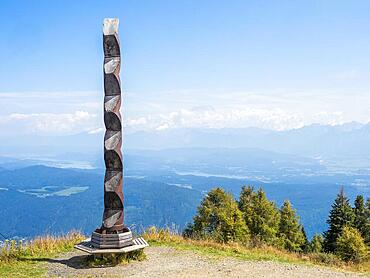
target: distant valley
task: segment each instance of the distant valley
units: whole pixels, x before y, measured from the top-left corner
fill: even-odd
[[[297,210],[309,236],[326,229],[326,219],[330,206],[342,185],[352,202],[357,194],[369,197],[370,181],[370,124],[349,123],[341,126],[328,126],[314,125],[287,131],[274,131],[255,128],[233,129],[173,129],[158,131],[126,131],[123,149],[125,161],[125,179],[124,183],[126,223],[138,232],[151,225],[166,226],[181,230],[191,220],[203,196],[212,188],[219,186],[231,192],[237,197],[243,184],[264,188],[269,198],[275,201],[278,206],[286,199],[290,199]],[[77,135],[51,137],[34,135],[27,137],[7,138],[0,136],[0,220],[0,233],[10,236],[30,237],[40,234],[65,232],[76,228],[88,234],[100,225],[103,205],[103,182],[102,133],[82,133]]]
[[[178,149],[142,151],[127,151],[125,158],[125,179],[124,183],[126,223],[134,230],[139,232],[151,225],[162,227],[170,227],[181,230],[190,222],[202,198],[212,187],[221,186],[238,197],[242,185],[251,185],[264,188],[269,198],[275,201],[279,207],[285,199],[289,199],[297,210],[309,236],[316,232],[322,232],[327,227],[325,222],[331,204],[342,185],[352,201],[358,193],[369,197],[370,175],[365,171],[348,174],[330,171],[317,160],[293,155],[287,155],[255,149],[215,149],[196,148],[192,149]],[[11,164],[8,158],[3,158],[0,167],[0,201],[2,205],[0,209],[0,232],[7,236],[31,237],[39,234],[67,232],[72,229],[78,229],[87,234],[100,225],[103,206],[103,176],[104,170],[100,164],[91,169],[58,168],[42,165],[50,162],[39,160],[40,165],[24,166],[35,161],[13,159]]]

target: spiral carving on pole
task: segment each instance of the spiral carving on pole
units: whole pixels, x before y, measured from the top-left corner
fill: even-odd
[[[122,140],[122,126],[120,110],[121,104],[120,68],[121,62],[120,48],[118,36],[118,19],[105,19],[103,23],[104,72],[104,122],[106,129],[104,140],[104,159],[106,168],[104,182],[104,208],[102,226],[94,231],[91,238],[92,245],[98,248],[119,248],[133,244],[131,231],[124,225],[124,198],[122,189],[123,185],[123,159],[121,150]]]
[[[104,206],[103,219],[101,227],[92,232],[91,238],[83,241],[74,247],[90,254],[96,254],[125,253],[143,249],[149,245],[142,237],[133,239],[132,232],[124,224],[124,198],[122,189],[123,185],[123,158],[121,150],[122,140],[122,126],[120,110],[121,102],[120,69],[121,61],[120,48],[118,36],[118,19],[112,19],[106,18],[103,22],[104,73],[104,122],[106,129],[104,137],[104,158],[106,170],[104,180]]]
[[[104,122],[106,129],[104,140],[104,159],[106,169],[104,183],[104,208],[102,230],[108,233],[121,232],[124,230],[124,220],[123,207],[124,201],[122,189],[123,179],[123,162],[121,149],[122,141],[122,127],[120,109],[121,103],[120,68],[121,63],[119,39],[118,38],[118,19],[105,19],[103,25],[104,68]]]

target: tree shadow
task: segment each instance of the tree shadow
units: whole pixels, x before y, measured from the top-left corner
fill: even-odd
[[[88,255],[78,255],[67,259],[52,258],[47,261],[50,263],[52,263],[63,264],[69,267],[76,269],[86,269],[95,268],[95,267],[88,264],[88,261],[90,256]]]
[[[75,269],[84,269],[105,268],[114,267],[118,265],[122,265],[127,264],[132,261],[141,261],[146,259],[146,256],[143,250],[138,250],[128,253],[115,254],[95,255],[76,255],[67,259],[63,258],[50,258],[46,257],[32,258],[27,257],[19,258],[17,260],[24,261],[44,262],[51,263],[62,264]]]
[[[93,266],[88,263],[92,259],[91,255],[78,255],[67,259],[59,258],[47,258],[43,257],[39,258],[19,258],[20,261],[25,261],[44,262],[51,263],[62,264],[75,269],[84,269],[101,268],[110,267],[108,266],[103,266],[105,265],[99,266]]]

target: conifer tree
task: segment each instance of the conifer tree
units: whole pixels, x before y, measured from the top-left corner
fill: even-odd
[[[367,229],[366,233],[364,237],[365,243],[368,245],[366,246],[370,246],[370,229],[369,225],[370,225],[369,223],[370,219],[370,197],[368,198],[367,199],[366,204],[366,208],[367,224]]]
[[[302,231],[302,227],[299,223],[299,219],[296,214],[295,210],[292,207],[289,201],[286,200],[282,206],[280,210],[279,238],[284,248],[291,251],[303,251],[302,247],[305,243],[305,237]]]
[[[369,212],[367,207],[365,207],[364,199],[362,195],[358,195],[355,200],[354,205],[354,212],[355,216],[354,221],[354,227],[360,232],[362,237],[364,238],[367,243],[370,241],[370,225]]]
[[[312,239],[310,243],[310,252],[317,253],[323,252],[322,251],[324,239],[322,235],[320,234],[315,234]]]
[[[279,228],[280,216],[279,212],[274,203],[268,200],[266,196],[264,191],[260,189],[256,192],[254,192],[252,187],[243,187],[240,195],[239,208],[243,213],[245,221],[249,229],[251,235],[255,243],[277,244],[277,235]]]
[[[327,222],[329,224],[329,228],[324,234],[324,250],[327,252],[335,252],[336,248],[336,243],[337,239],[340,235],[345,225],[346,226],[353,226],[354,216],[353,210],[351,207],[348,199],[345,195],[342,187],[333,204]]]
[[[301,226],[301,230],[304,238],[304,242],[302,246],[301,247],[302,251],[307,253],[308,252],[310,251],[310,243],[307,237],[307,235],[303,226],[302,224]]]
[[[194,218],[194,224],[189,226],[185,232],[192,235],[197,235],[203,237],[210,237],[221,242],[238,241],[246,241],[248,234],[248,230],[243,218],[242,212],[238,208],[237,203],[231,194],[226,192],[220,188],[212,189],[203,200],[198,208],[197,214]]]
[[[256,194],[254,190],[253,186],[243,186],[240,195],[238,205],[238,206],[241,212],[242,211],[244,219],[248,227],[252,227],[252,218],[254,211],[253,200],[252,200]]]

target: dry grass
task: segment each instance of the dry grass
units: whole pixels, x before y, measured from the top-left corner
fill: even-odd
[[[10,241],[6,241],[0,250],[0,277],[35,277],[42,276],[46,271],[42,264],[49,260],[51,258],[62,252],[73,251],[74,245],[82,241],[85,237],[81,233],[73,231],[64,236],[49,236],[39,237],[29,241],[22,242]]]
[[[38,237],[30,241],[23,242],[21,241],[17,242],[14,240],[9,241],[5,241],[5,242],[0,251],[0,262],[10,262],[18,260],[22,260],[28,257],[36,258],[45,257],[49,257],[58,253],[68,251],[73,249],[74,245],[82,241],[85,237],[81,233],[73,231],[63,236],[50,236]]]
[[[73,250],[75,245],[85,239],[85,236],[78,232],[71,232],[63,236],[47,236],[39,237],[27,242],[6,241],[0,250],[0,277],[39,277],[45,275],[46,269],[45,265],[47,261],[61,253]],[[134,260],[138,260],[140,261],[145,259],[145,253],[141,250],[140,250],[126,254],[97,256],[86,256],[86,259],[81,263],[85,266],[92,267],[112,266],[126,264]]]
[[[342,261],[334,255],[318,253],[306,254],[289,252],[269,246],[262,246],[253,248],[237,243],[221,244],[210,239],[204,240],[187,239],[182,237],[178,232],[165,229],[158,230],[153,227],[146,231],[143,236],[148,241],[153,245],[159,245],[170,246],[178,249],[194,251],[212,257],[233,257],[244,260],[264,260],[298,264],[318,265],[332,267],[343,270],[360,272],[370,274],[370,261],[368,260],[360,264],[351,264]],[[75,244],[83,240],[84,236],[77,232],[72,232],[66,235],[57,237],[51,236],[39,237],[31,241],[27,242],[18,243],[14,241],[8,241],[0,250],[0,277],[37,277],[45,275],[46,268],[44,264],[50,259],[63,252],[67,252],[72,250]],[[144,259],[144,253],[138,253],[131,257],[118,257],[113,260],[106,258],[95,258],[86,262],[91,267],[110,264],[114,265],[118,264],[127,263],[132,260],[140,260]]]
[[[184,238],[176,232],[174,232],[168,229],[163,229],[157,230],[154,226],[145,232],[143,237],[153,245],[164,245],[174,247],[178,249],[190,250],[210,256],[223,257],[228,256],[246,260],[269,261],[275,261],[287,263],[313,265],[317,265],[331,267],[342,270],[359,272],[363,273],[370,274],[370,261],[368,260],[360,264],[347,263],[341,260],[333,254],[317,253],[300,253],[290,252],[270,246],[248,247],[238,243],[232,243],[224,244],[216,242],[210,239],[206,240]]]

